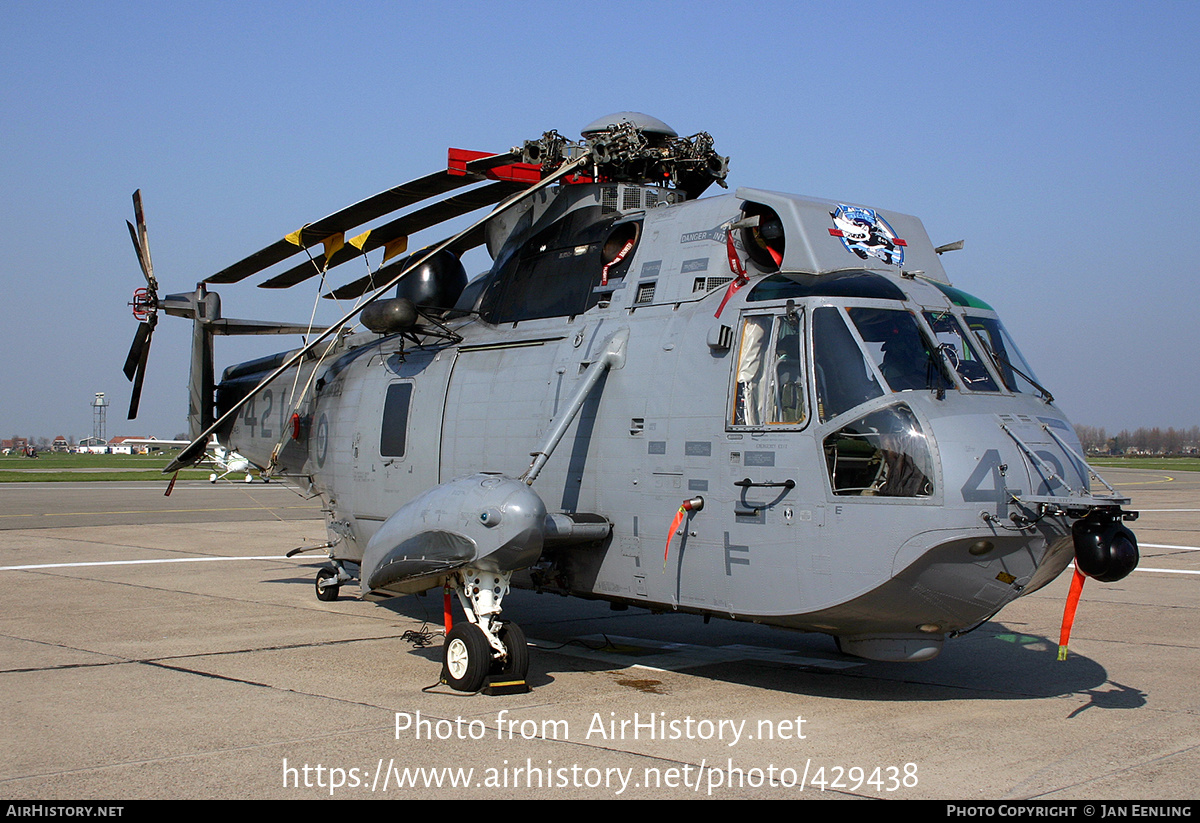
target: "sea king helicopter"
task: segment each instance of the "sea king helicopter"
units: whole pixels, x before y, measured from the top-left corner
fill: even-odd
[[[1084,574],[1106,582],[1122,579],[1139,561],[1128,502],[1089,468],[1073,430],[989,304],[950,285],[939,256],[962,243],[935,248],[918,218],[882,209],[750,188],[701,199],[712,182],[724,187],[728,164],[706,132],[683,138],[655,117],[627,111],[598,119],[574,142],[553,131],[500,154],[450,149],[447,167],[313,222],[202,281],[194,292],[158,297],[139,194],[130,231],[147,282],[132,304],[141,321],[126,365],[135,416],[157,310],[193,319],[189,420],[192,442],[165,469],[170,473],[202,459],[211,436],[269,476],[292,482],[324,503],[329,564],[316,575],[316,597],[329,601],[355,579],[367,599],[444,590],[447,620],[442,679],[456,690],[523,685],[530,659],[523,631],[501,611],[511,587],[833,635],[841,652],[883,661],[928,661],[951,638],[983,624],[1008,603],[1049,583],[1074,561],[1073,609]],[[331,268],[382,247],[383,264],[325,296],[358,302],[330,327],[225,319],[211,285],[236,283],[298,256],[260,287],[283,288],[326,276]],[[266,333],[307,334],[303,347],[230,367],[214,380],[213,336]],[[410,234],[489,206],[487,214],[463,231],[402,259]],[[470,280],[460,257],[483,244],[492,259],[491,269]],[[349,231],[400,209],[401,216],[347,239]],[[451,591],[467,618],[451,621]]]

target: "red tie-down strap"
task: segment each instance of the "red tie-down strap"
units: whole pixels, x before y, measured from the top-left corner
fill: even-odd
[[[735,275],[734,279],[730,284],[714,316],[719,318],[726,304],[736,291],[748,282],[746,271],[735,248],[733,237],[733,231],[729,230],[726,237],[727,255],[731,272]]]

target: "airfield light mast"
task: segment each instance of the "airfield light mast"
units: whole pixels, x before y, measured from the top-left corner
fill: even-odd
[[[96,393],[92,406],[93,408],[93,438],[101,440],[103,442],[107,442],[106,433],[106,412],[109,404],[103,392]]]

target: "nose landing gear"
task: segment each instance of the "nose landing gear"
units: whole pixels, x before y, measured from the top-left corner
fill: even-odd
[[[510,572],[497,573],[468,568],[457,573],[450,581],[467,615],[467,622],[457,624],[447,632],[443,652],[442,682],[458,691],[469,692],[482,691],[490,695],[528,692],[526,678],[529,664],[528,646],[523,632],[517,624],[498,620],[502,599],[509,589]]]

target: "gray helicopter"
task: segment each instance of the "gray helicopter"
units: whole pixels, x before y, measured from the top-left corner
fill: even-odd
[[[521,628],[500,614],[511,587],[830,634],[844,653],[886,661],[928,661],[950,638],[981,625],[1012,600],[1047,585],[1069,565],[1101,581],[1120,580],[1139,562],[1128,502],[1088,467],[1077,437],[989,304],[950,285],[939,256],[962,243],[935,248],[918,218],[881,209],[748,188],[702,199],[712,182],[724,187],[728,164],[705,132],[684,138],[656,118],[625,111],[593,122],[576,142],[551,132],[500,155],[451,149],[447,168],[375,196],[308,225],[200,283],[195,292],[158,298],[138,194],[131,232],[147,282],[133,302],[141,323],[126,365],[136,410],[157,309],[193,319],[190,444],[167,468],[168,473],[202,459],[211,435],[272,478],[288,480],[324,502],[330,563],[316,575],[316,597],[329,601],[356,579],[364,597],[378,599],[442,588],[448,603],[442,680],[457,690],[523,688],[530,657]],[[301,261],[260,284],[268,289],[296,286],[382,247],[383,265],[325,295],[358,303],[329,327],[226,319],[209,285],[236,283],[303,253]],[[308,334],[304,347],[230,367],[215,381],[212,348],[215,334]],[[482,220],[437,244],[393,262],[416,232],[489,206]],[[460,256],[484,244],[492,268],[470,281]],[[347,239],[348,231],[401,209],[404,215]],[[467,616],[450,626],[450,591]]]

